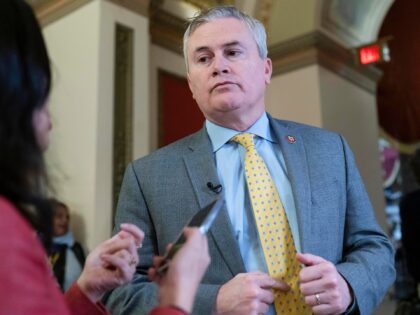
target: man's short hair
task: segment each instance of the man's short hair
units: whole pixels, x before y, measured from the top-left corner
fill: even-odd
[[[202,25],[211,21],[222,18],[235,18],[241,21],[247,25],[257,45],[260,57],[264,59],[266,58],[268,53],[266,41],[266,32],[262,23],[250,16],[240,11],[233,6],[219,6],[202,11],[191,20],[184,34],[183,41],[183,51],[187,69],[188,71],[188,52],[187,50],[189,37],[193,34],[196,29]]]

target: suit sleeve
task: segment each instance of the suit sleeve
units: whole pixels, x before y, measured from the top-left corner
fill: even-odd
[[[157,254],[156,234],[140,185],[133,168],[133,164],[131,162],[126,170],[120,192],[115,220],[115,224],[114,233],[118,232],[121,223],[131,223],[137,225],[144,231],[145,235],[141,250],[138,251],[140,261],[133,279],[129,284],[115,289],[105,298],[105,303],[109,311],[114,315],[135,315],[148,314],[157,303],[158,289],[156,285],[148,280],[147,273],[148,269],[152,264],[153,256]]]
[[[345,234],[343,248],[343,258],[341,262],[337,264],[337,268],[341,275],[347,280],[353,291],[356,301],[356,306],[351,314],[371,314],[373,310],[380,302],[383,298],[387,289],[395,279],[394,258],[394,254],[393,249],[387,237],[376,222],[373,209],[359,173],[353,156],[347,143],[342,139],[346,169],[346,193],[347,205],[345,222]]]
[[[158,255],[157,235],[154,223],[148,206],[142,190],[140,181],[135,172],[131,162],[126,169],[120,193],[117,209],[114,232],[117,232],[121,223],[127,222],[135,224],[141,228],[145,234],[143,245],[139,252],[140,261],[133,279],[130,284],[114,289],[104,300],[109,311],[114,315],[144,315],[149,313],[158,303],[158,286],[154,283],[150,282],[147,276],[147,272],[152,264],[153,256]],[[206,284],[201,284],[198,289],[194,306],[193,314],[211,314],[220,285]]]

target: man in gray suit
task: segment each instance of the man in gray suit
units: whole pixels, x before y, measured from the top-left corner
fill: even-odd
[[[276,314],[273,306],[274,292],[288,292],[288,284],[268,275],[244,175],[244,147],[230,140],[233,136],[245,132],[255,134],[255,147],[267,165],[286,213],[297,252],[296,258],[303,266],[299,276],[299,290],[314,314],[371,314],[394,279],[393,251],[387,238],[376,222],[373,211],[348,145],[340,135],[317,128],[291,122],[273,119],[265,111],[264,93],[271,79],[272,67],[271,60],[267,58],[266,35],[261,23],[231,7],[219,7],[203,13],[192,21],[184,36],[184,48],[190,89],[207,122],[202,130],[132,163],[127,167],[120,195],[116,218],[116,227],[121,222],[136,223],[145,233],[138,273],[130,285],[113,291],[106,303],[113,314],[135,315],[147,313],[157,302],[157,287],[147,280],[147,269],[152,265],[152,256],[164,254],[167,243],[172,242],[188,219],[201,208],[212,201],[221,190],[226,201],[226,206],[217,218],[209,233],[209,249],[212,262],[199,288],[193,314]]]

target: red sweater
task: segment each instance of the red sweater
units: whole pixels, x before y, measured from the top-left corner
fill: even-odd
[[[34,231],[30,225],[9,201],[0,196],[0,256],[0,306],[0,315],[76,315],[102,315],[109,314],[101,303],[93,304],[80,290],[75,283],[63,297],[50,269],[45,252]],[[181,311],[169,308],[159,308],[152,311],[152,315],[185,315]]]

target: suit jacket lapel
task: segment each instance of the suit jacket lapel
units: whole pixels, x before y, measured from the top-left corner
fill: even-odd
[[[212,151],[212,146],[205,127],[192,139],[189,146],[190,152],[184,155],[184,159],[185,165],[200,207],[201,209],[215,199],[215,193],[206,186],[208,182],[215,184],[219,183],[214,155]],[[246,271],[245,269],[238,245],[235,239],[234,233],[226,207],[224,206],[210,229],[209,234],[213,238],[220,253],[226,262],[233,275]]]
[[[303,139],[299,133],[298,129],[290,127],[286,122],[282,122],[275,120],[270,116],[268,116],[275,135],[280,144],[285,161],[288,175],[293,192],[298,221],[302,253],[310,250],[305,246],[310,238],[310,235],[311,217],[310,213],[311,209],[311,194],[307,158]],[[289,139],[288,136],[294,137]]]

